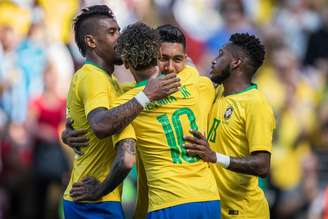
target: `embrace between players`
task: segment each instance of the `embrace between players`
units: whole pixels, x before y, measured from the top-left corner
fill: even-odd
[[[75,40],[86,62],[74,75],[71,82],[67,103],[68,120],[62,138],[65,143],[72,147],[76,154],[69,184],[64,195],[64,213],[66,219],[77,218],[124,218],[121,202],[122,182],[136,162],[138,177],[138,194],[135,218],[168,219],[183,218],[269,218],[269,208],[263,192],[258,186],[258,177],[266,177],[269,172],[272,143],[272,133],[275,126],[274,117],[270,106],[262,94],[251,81],[258,68],[262,65],[265,53],[263,45],[255,36],[244,33],[234,33],[223,48],[218,48],[218,54],[212,63],[210,79],[200,75],[195,67],[187,64],[186,44],[184,35],[177,27],[170,25],[163,25],[154,29],[140,22],[127,26],[121,33],[112,11],[106,5],[96,5],[81,10],[74,22]],[[120,85],[113,75],[114,65],[122,65],[130,71],[136,81],[135,85],[125,92],[127,86]]]

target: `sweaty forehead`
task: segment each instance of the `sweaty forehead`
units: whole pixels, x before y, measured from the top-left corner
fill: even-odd
[[[160,48],[162,55],[173,56],[181,55],[182,57],[185,53],[183,47],[184,46],[180,43],[175,43],[163,42],[160,44]]]

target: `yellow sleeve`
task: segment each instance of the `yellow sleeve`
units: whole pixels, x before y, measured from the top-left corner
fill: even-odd
[[[130,124],[119,133],[112,136],[113,144],[115,147],[117,143],[122,140],[126,139],[131,138],[136,140],[136,137],[134,129],[132,125]]]
[[[138,152],[137,153],[137,172],[138,176],[137,189],[137,201],[135,213],[134,218],[137,219],[142,218],[146,218],[146,215],[148,211],[148,188],[146,175],[144,167],[142,161]]]
[[[115,135],[112,136],[113,144],[114,145],[116,145],[121,140],[129,138],[136,139],[136,135],[133,127],[131,123],[119,133]],[[124,94],[119,97],[114,101],[111,103],[110,107],[115,107],[123,104],[130,100],[134,95],[134,93],[137,91],[132,90],[131,91]]]
[[[202,76],[200,76],[199,79],[199,84],[198,82],[200,95],[200,100],[199,100],[202,107],[202,110],[208,115],[210,111],[214,101],[215,95],[216,92],[213,84],[209,78]]]
[[[110,104],[109,99],[110,95],[109,95],[111,88],[108,79],[104,73],[95,71],[93,72],[85,75],[80,81],[78,85],[78,95],[81,99],[84,104],[85,115],[87,116],[94,109],[102,107],[108,109]]]
[[[272,139],[273,131],[275,127],[275,122],[272,110],[268,103],[261,100],[257,100],[250,103],[247,108],[245,112],[246,116],[246,134],[249,144],[249,153],[256,151],[267,151],[271,153],[272,149]]]

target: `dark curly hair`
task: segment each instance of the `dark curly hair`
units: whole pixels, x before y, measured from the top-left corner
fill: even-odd
[[[118,39],[116,47],[117,52],[122,55],[120,56],[125,60],[136,70],[142,70],[157,65],[160,54],[159,45],[159,37],[157,33],[152,28],[141,22],[138,22],[127,26],[123,31]]]
[[[158,33],[160,38],[160,42],[177,43],[179,43],[183,45],[183,49],[187,48],[186,47],[186,40],[183,32],[178,27],[168,24],[164,24],[166,25],[162,25],[156,28],[156,30]]]
[[[79,14],[74,18],[74,22],[73,26],[75,34],[75,41],[82,55],[85,56],[86,50],[86,45],[84,41],[84,37],[88,34],[92,34],[96,31],[95,26],[93,22],[85,22],[91,18],[104,17],[115,19],[114,15],[112,11],[108,6],[104,5],[95,5],[93,6],[87,7],[80,10]]]
[[[238,46],[238,47],[243,49],[243,50],[250,59],[250,64],[252,68],[253,72],[252,71],[253,75],[257,70],[263,63],[265,55],[265,49],[263,45],[259,39],[255,36],[247,33],[234,33],[230,38],[230,42],[234,45]]]

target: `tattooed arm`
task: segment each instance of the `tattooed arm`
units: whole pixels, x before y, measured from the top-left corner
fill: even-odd
[[[109,110],[102,108],[97,108],[92,111],[88,114],[88,121],[93,131],[98,138],[104,138],[111,135],[115,134],[119,132],[124,128],[143,110],[143,106],[138,102],[136,98],[133,98],[126,103],[118,106]],[[149,98],[150,101],[157,100],[167,96],[177,91],[180,85],[179,81],[181,80],[174,74],[169,74],[162,78],[153,79],[149,79],[148,83],[144,90],[145,95]]]
[[[270,168],[270,159],[271,155],[269,152],[261,151],[256,151],[251,154],[251,155],[243,157],[238,158],[234,157],[230,157],[230,163],[227,169],[237,172],[252,175],[259,176],[263,178],[264,178],[269,174]]]
[[[139,104],[135,98],[134,98],[126,103],[113,108],[108,110],[104,108],[98,108],[92,111],[88,115],[88,121],[94,133],[97,137],[101,139],[115,134],[121,131],[130,123],[134,120],[139,113],[143,110],[143,106]]]
[[[192,130],[193,137],[189,136],[184,137],[185,140],[190,143],[184,145],[187,151],[187,154],[191,156],[199,156],[203,160],[207,162],[219,163],[223,164],[217,160],[220,156],[224,159],[229,159],[228,166],[224,167],[232,171],[252,175],[259,176],[265,178],[269,174],[270,168],[270,163],[271,153],[264,151],[257,151],[250,154],[252,155],[241,157],[230,157],[220,154],[218,158],[216,153],[210,148],[205,136],[198,131]]]
[[[116,144],[117,152],[111,168],[110,173],[102,183],[101,183],[96,179],[92,177],[86,177],[80,182],[75,183],[71,189],[70,194],[74,201],[81,201],[98,200],[103,196],[111,192],[120,184],[121,184],[130,171],[135,162],[136,147],[136,143],[134,139],[125,139],[120,141]]]

